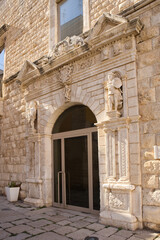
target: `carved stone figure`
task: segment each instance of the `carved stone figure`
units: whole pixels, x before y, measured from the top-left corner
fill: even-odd
[[[26,110],[27,112],[27,119],[31,129],[32,129],[32,132],[35,133],[36,131],[35,125],[35,121],[37,117],[37,102],[35,101],[31,101],[28,105]]]
[[[122,83],[121,79],[117,76],[116,75],[116,74],[112,72],[108,74],[107,81],[105,81],[104,86],[106,93],[108,105],[108,111],[116,111],[122,107],[122,93],[121,89]]]
[[[71,91],[70,84],[69,83],[65,83],[64,85],[65,89],[65,102],[69,102],[71,99]]]
[[[59,74],[60,84],[64,87],[65,101],[65,102],[69,102],[71,99],[71,84],[72,82],[71,78],[71,74],[73,71],[73,65],[71,64],[64,66],[59,70]]]

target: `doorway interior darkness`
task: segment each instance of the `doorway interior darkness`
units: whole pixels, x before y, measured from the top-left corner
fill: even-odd
[[[98,155],[98,151],[97,128],[93,126],[96,122],[96,118],[89,108],[83,105],[77,105],[69,108],[63,112],[57,120],[53,128],[52,135],[53,133],[53,160],[54,164],[53,175],[53,205],[65,208],[73,209],[78,210],[82,210],[88,212],[93,212],[99,210],[100,206],[99,193],[100,195],[99,184],[99,174]]]

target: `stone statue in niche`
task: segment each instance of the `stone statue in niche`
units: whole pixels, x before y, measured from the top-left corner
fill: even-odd
[[[123,102],[121,86],[122,88],[122,82],[120,78],[119,74],[113,72],[109,72],[111,73],[107,74],[107,79],[104,83],[104,86],[106,98],[107,107],[108,111],[106,112],[114,112],[112,111],[118,112],[118,110],[122,108],[122,102]]]
[[[70,84],[72,83],[64,83],[65,95],[65,102],[69,102],[71,99],[71,88]]]
[[[27,112],[27,119],[30,127],[32,131],[32,133],[35,133],[37,130],[37,105],[38,105],[36,101],[31,101],[28,105],[26,110]]]

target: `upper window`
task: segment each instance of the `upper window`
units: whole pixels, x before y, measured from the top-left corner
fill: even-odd
[[[2,81],[3,77],[4,65],[4,49],[0,54],[0,97],[2,97]]]
[[[4,70],[4,49],[0,54],[0,70]]]
[[[70,37],[74,35],[78,35],[82,33],[83,31],[83,0],[64,0],[58,4],[59,20],[59,39],[60,41],[67,37],[68,36]]]

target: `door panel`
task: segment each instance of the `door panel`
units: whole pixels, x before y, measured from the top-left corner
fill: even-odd
[[[100,208],[100,199],[99,195],[100,191],[99,184],[99,172],[98,155],[98,136],[97,132],[93,132],[92,135],[92,167],[93,175],[92,173],[93,183],[93,209],[95,210],[99,210]]]
[[[62,169],[61,158],[61,139],[58,139],[53,141],[53,146],[54,162],[54,202],[58,203],[62,203],[62,178],[61,173]]]
[[[88,182],[88,149],[87,136],[79,136],[81,137],[77,137],[67,138],[65,140],[65,162],[66,184],[66,204],[68,205],[77,206],[85,208],[89,208],[89,203]]]
[[[80,210],[88,212],[94,212],[100,209],[99,192],[99,180],[98,147],[97,132],[92,128],[87,129],[82,129],[82,131],[77,130],[75,131],[62,133],[53,135],[53,146],[54,168],[54,185],[53,183],[54,189],[54,206],[59,206],[67,208],[76,210]]]

